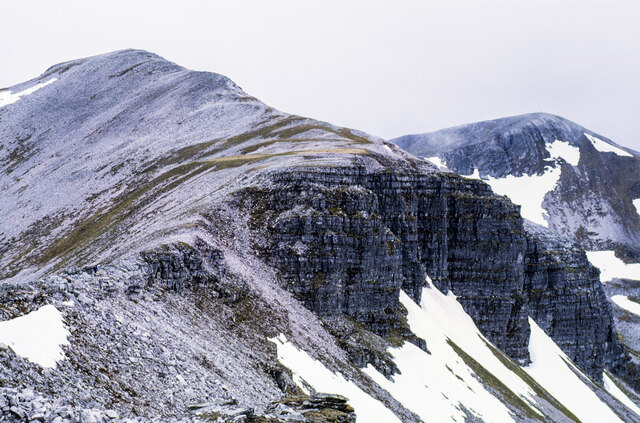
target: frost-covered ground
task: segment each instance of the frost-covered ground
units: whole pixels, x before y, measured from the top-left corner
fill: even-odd
[[[48,304],[28,314],[6,321],[0,321],[0,342],[11,348],[16,354],[44,367],[55,367],[56,362],[64,358],[63,345],[69,345],[68,338],[69,333],[66,327],[61,314],[54,305]]]
[[[140,250],[169,242],[192,240],[203,221],[200,211],[214,201],[244,185],[258,172],[304,162],[325,165],[350,164],[355,156],[366,158],[371,154],[382,155],[401,166],[409,155],[375,137],[356,131],[278,111],[250,96],[228,78],[212,73],[191,71],[145,51],[127,50],[106,55],[76,60],[51,67],[40,77],[0,92],[2,104],[0,108],[0,192],[2,199],[0,210],[0,279],[19,281],[33,280],[53,270],[70,265],[109,261],[132,250]]]
[[[429,281],[419,305],[401,293],[409,329],[426,343],[426,351],[408,342],[393,343],[369,333],[381,347],[371,353],[389,360],[400,372],[391,375],[384,366],[356,368],[344,346],[327,328],[327,323],[304,307],[283,286],[276,270],[251,249],[248,212],[221,202],[241,187],[256,188],[266,174],[297,166],[353,166],[379,172],[404,168],[433,173],[435,168],[368,134],[280,112],[260,102],[222,75],[190,71],[147,52],[130,50],[56,65],[34,80],[0,92],[0,165],[0,263],[1,295],[0,348],[0,385],[5,389],[0,400],[40,405],[25,420],[40,420],[46,404],[71,404],[77,415],[98,413],[101,418],[192,419],[188,405],[222,402],[262,411],[280,395],[325,390],[347,396],[362,421],[394,421],[411,422],[440,420],[533,421],[567,421],[582,411],[555,398],[556,383],[532,380],[526,372],[488,342],[452,295],[440,293]],[[632,422],[638,417],[596,385],[587,385],[599,398],[593,409],[607,418],[613,412]],[[556,164],[581,161],[570,147],[559,141],[548,146]],[[199,243],[218,260],[195,268],[185,250]],[[541,197],[555,177],[551,163],[540,193],[525,207],[542,222]],[[595,401],[573,378],[569,387],[581,391],[585,401]],[[364,330],[357,322],[344,323],[352,333]],[[155,269],[140,252],[156,254]],[[549,375],[546,364],[535,362],[533,368]],[[68,416],[67,405],[48,416]],[[520,182],[504,189],[514,192]]]

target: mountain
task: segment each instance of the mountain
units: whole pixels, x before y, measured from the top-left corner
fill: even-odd
[[[494,192],[505,195],[521,207],[522,216],[565,236],[590,250],[587,254],[590,262],[600,270],[600,277],[612,306],[619,338],[632,352],[633,359],[637,364],[640,353],[638,338],[640,331],[640,269],[638,247],[640,200],[639,186],[640,164],[637,152],[620,146],[606,138],[558,116],[537,113],[463,125],[430,133],[400,137],[391,141],[403,148],[439,166],[469,177],[483,180],[491,185]]]
[[[637,152],[620,146],[606,138],[561,117],[542,113],[537,113],[463,125],[425,134],[402,136],[391,141],[419,157],[436,158],[438,163],[461,175],[477,175],[491,185],[496,193],[509,196],[514,202],[521,205],[523,217],[570,238],[589,250],[608,250],[619,249],[620,253],[636,259],[640,258],[640,157]]]
[[[448,421],[640,421],[637,366],[618,338],[612,312],[596,270],[576,243],[522,219],[517,205],[493,192],[488,184],[443,171],[380,139],[361,132],[277,111],[249,95],[223,75],[188,70],[145,51],[127,50],[55,65],[39,77],[0,92],[0,417],[8,421],[238,421],[391,422]]]

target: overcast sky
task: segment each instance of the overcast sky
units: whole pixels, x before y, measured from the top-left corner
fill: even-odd
[[[413,133],[426,132],[462,123],[538,111],[562,115],[619,143],[640,150],[640,4],[637,0],[579,1],[546,0],[340,1],[335,0],[177,1],[56,1],[0,0],[0,87],[6,87],[39,75],[49,66],[62,61],[131,47],[149,50],[188,68],[224,73],[251,94],[279,109],[358,129],[387,138]]]

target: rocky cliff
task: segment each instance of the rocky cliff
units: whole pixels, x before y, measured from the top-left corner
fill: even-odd
[[[147,52],[129,50],[56,65],[36,79],[9,89],[0,112],[0,189],[5,200],[0,210],[3,320],[7,322],[50,304],[62,309],[71,340],[56,368],[44,371],[9,348],[0,349],[2,383],[19,390],[34,386],[49,398],[64,398],[83,410],[116,408],[129,417],[163,416],[184,419],[188,404],[216,399],[266,411],[279,395],[333,389],[349,397],[358,417],[385,416],[384,421],[425,421],[422,409],[388,386],[411,374],[397,354],[405,350],[425,361],[441,355],[439,344],[417,326],[415,313],[428,313],[424,296],[461,305],[446,310],[471,332],[486,355],[476,356],[449,332],[442,347],[458,358],[436,367],[471,391],[486,392],[485,400],[465,402],[438,392],[433,401],[444,401],[467,418],[486,419],[479,408],[498,398],[506,414],[517,420],[568,420],[576,416],[521,368],[531,362],[531,316],[576,365],[598,383],[605,369],[621,369],[629,360],[617,342],[610,311],[594,270],[576,245],[523,223],[518,206],[492,192],[488,184],[441,171],[384,141],[359,132],[279,112],[250,97],[224,76],[187,70]],[[613,414],[633,420],[635,415],[609,393],[581,376]],[[511,381],[501,381],[488,368],[508,374]]]
[[[260,248],[281,274],[285,286],[311,310],[324,315],[345,313],[384,338],[408,336],[398,296],[400,290],[407,292],[418,302],[427,275],[444,292],[451,290],[485,335],[498,347],[523,365],[529,362],[527,317],[532,316],[578,365],[596,380],[601,380],[603,367],[611,367],[623,357],[608,353],[618,348],[611,312],[595,268],[588,262],[584,252],[570,242],[530,225],[525,227],[516,207],[502,198],[494,196],[486,184],[448,174],[396,173],[392,171],[371,173],[360,167],[347,168],[296,170],[275,175],[267,190],[252,189],[246,192],[252,203],[252,221],[255,228],[269,228]]]

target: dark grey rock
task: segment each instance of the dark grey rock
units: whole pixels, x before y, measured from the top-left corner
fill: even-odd
[[[334,168],[280,173],[273,176],[268,190],[245,190],[244,197],[251,208],[254,229],[269,232],[270,245],[255,245],[280,270],[285,286],[313,311],[328,316],[345,313],[385,339],[411,338],[398,299],[401,288],[418,302],[427,274],[443,292],[451,290],[488,339],[518,362],[527,364],[529,332],[527,317],[532,316],[576,363],[595,380],[601,380],[603,368],[615,366],[625,356],[618,351],[611,313],[595,269],[587,261],[583,251],[569,241],[530,228],[526,231],[516,206],[492,194],[487,184],[451,175],[385,172],[371,173],[361,168]]]

